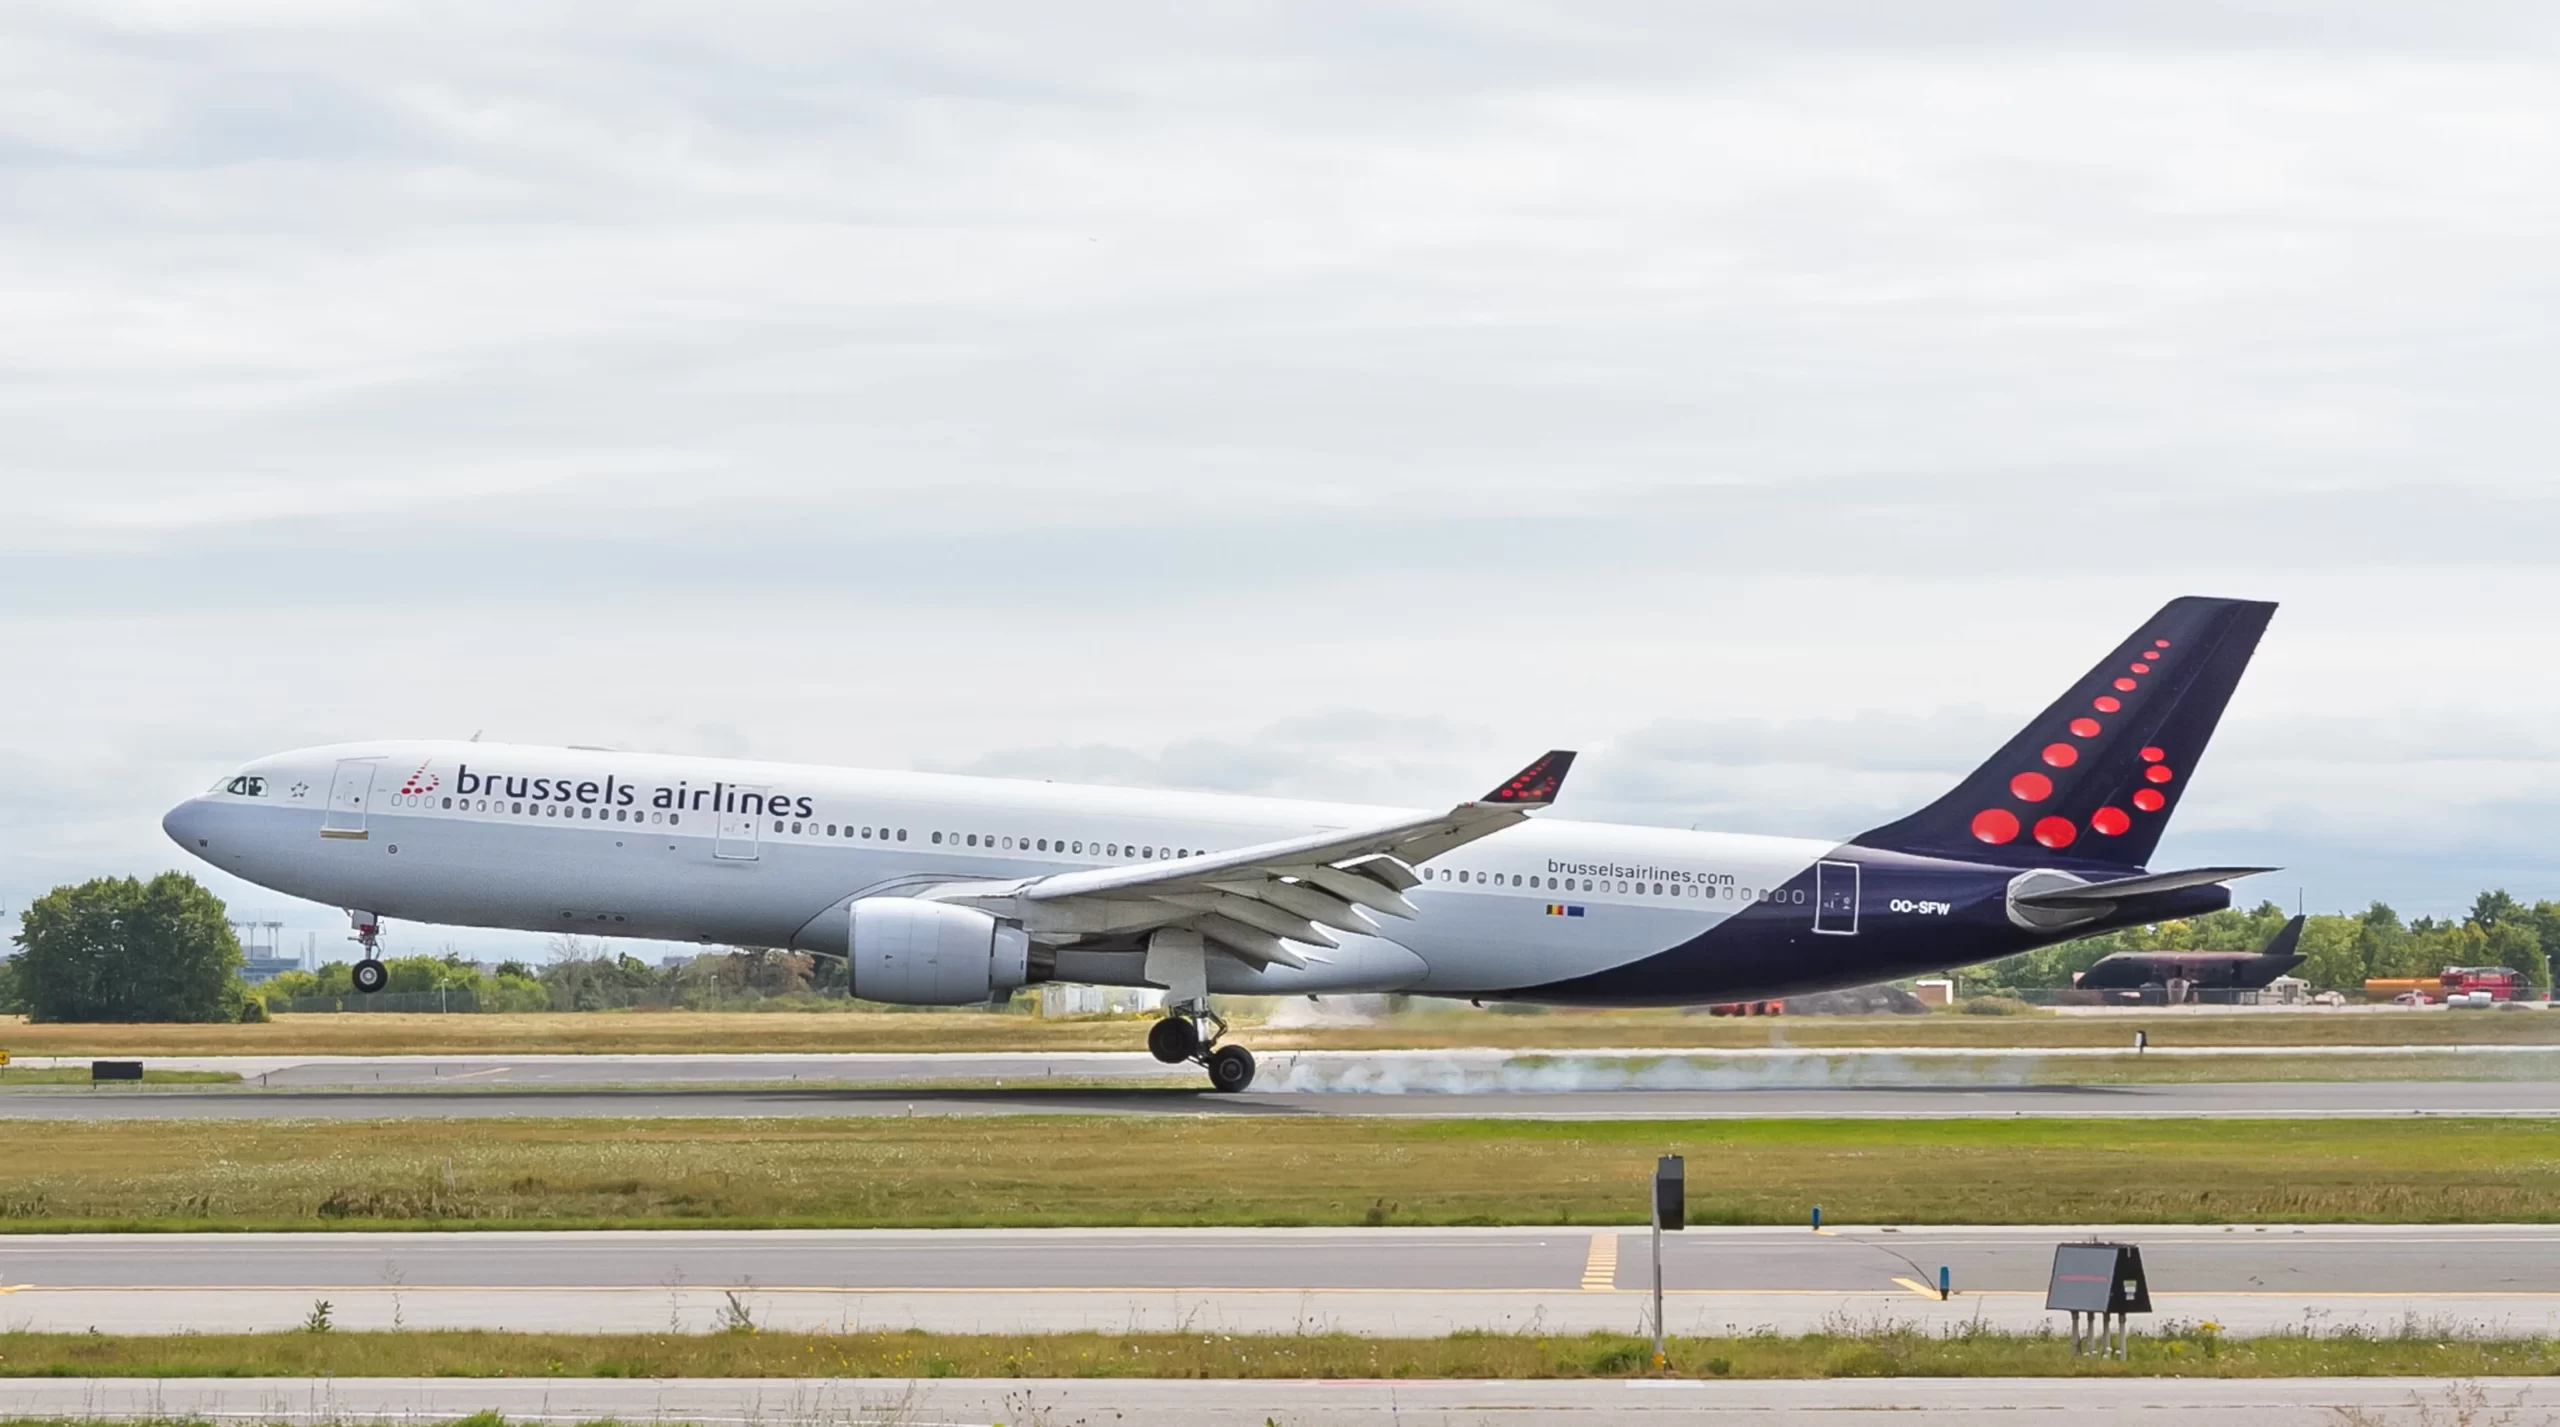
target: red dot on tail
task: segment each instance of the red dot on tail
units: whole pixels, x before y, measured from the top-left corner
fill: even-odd
[[[1971,830],[1978,840],[1995,845],[2010,842],[2018,835],[2020,824],[2015,815],[2004,809],[1985,809],[1972,819]]]
[[[2078,755],[2075,747],[2064,743],[2054,743],[2046,746],[2042,753],[2043,761],[2049,765],[2058,768],[2065,768],[2075,765]]]
[[[2164,765],[2153,765],[2145,770],[2145,776],[2148,781],[2155,784],[2164,784],[2172,780],[2173,776],[2172,770]]]
[[[2113,681],[2113,687],[2122,692],[2130,692],[2138,688],[2138,681],[2129,677],[2119,677]]]
[[[2138,675],[2148,674],[2151,670],[2149,663],[2137,662],[2130,666],[2131,673]]]
[[[2130,818],[2122,809],[2111,806],[2099,808],[2090,818],[2090,826],[2100,834],[2108,836],[2120,836],[2130,828]]]
[[[2136,791],[2132,800],[2137,809],[2147,812],[2158,812],[2165,804],[2165,797],[2158,791],[2151,788],[2143,788]]]
[[[2154,643],[2156,648],[2167,648],[2171,646],[2171,641],[2164,639],[2155,639]]]
[[[2104,713],[2114,713],[2120,711],[2122,706],[2121,701],[2111,695],[2103,695],[2093,699],[2093,707],[2098,711]]]
[[[2052,781],[2043,774],[2030,771],[2016,774],[2010,782],[2010,789],[2015,796],[2024,801],[2031,802],[2041,801],[2050,796],[2052,791]]]
[[[2145,746],[2140,751],[2139,756],[2145,763],[2159,763],[2165,758],[2165,750],[2157,746]]]
[[[2088,738],[2096,736],[2100,732],[2101,726],[2096,720],[2084,716],[2073,720],[2069,726],[2070,732],[2079,737]]]
[[[2046,847],[2057,849],[2069,846],[2076,838],[2077,828],[2069,819],[2057,816],[2040,819],[2034,827],[2035,840]]]

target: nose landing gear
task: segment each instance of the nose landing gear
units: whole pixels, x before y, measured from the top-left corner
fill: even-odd
[[[1241,1045],[1217,1046],[1216,1041],[1226,1033],[1227,1024],[1203,1005],[1169,1007],[1166,1015],[1151,1026],[1148,1036],[1148,1050],[1158,1060],[1169,1065],[1191,1060],[1207,1068],[1212,1089],[1224,1093],[1242,1092],[1252,1084],[1256,1069],[1253,1055]],[[1215,1028],[1203,1034],[1203,1024]]]
[[[351,969],[351,978],[356,991],[368,995],[381,991],[387,983],[387,966],[378,958],[379,920],[373,913],[363,911],[349,911],[354,940],[364,953]]]

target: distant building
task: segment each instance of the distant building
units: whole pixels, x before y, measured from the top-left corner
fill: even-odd
[[[258,956],[244,959],[240,977],[246,984],[255,985],[270,981],[287,972],[296,972],[305,969],[299,956]]]

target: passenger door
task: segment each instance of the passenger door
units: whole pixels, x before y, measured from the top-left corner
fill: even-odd
[[[759,830],[760,815],[724,808],[718,813],[714,853],[716,859],[752,862],[760,857]],[[761,794],[768,790],[763,787],[733,787],[728,792],[743,802],[745,794]]]
[[[338,762],[333,776],[321,830],[322,837],[357,839],[367,838],[367,808],[377,764],[376,760],[351,759]]]
[[[1813,929],[1817,934],[1852,935],[1857,933],[1861,867],[1855,862],[1823,861],[1817,863],[1816,910]]]

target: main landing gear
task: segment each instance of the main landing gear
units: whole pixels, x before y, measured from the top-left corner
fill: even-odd
[[[351,911],[349,915],[354,933],[351,939],[357,942],[364,954],[351,969],[352,982],[357,992],[368,995],[381,991],[387,983],[387,967],[378,957],[379,919],[371,912]]]
[[[1216,1040],[1227,1032],[1226,1023],[1204,1007],[1175,1007],[1149,1029],[1148,1050],[1159,1061],[1171,1065],[1190,1060],[1207,1068],[1212,1090],[1227,1093],[1241,1092],[1251,1086],[1256,1070],[1253,1055],[1241,1045],[1216,1046]],[[1215,1028],[1204,1036],[1204,1023]]]

